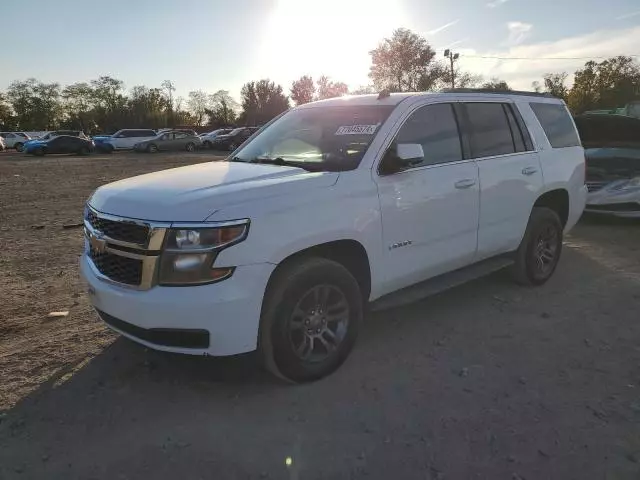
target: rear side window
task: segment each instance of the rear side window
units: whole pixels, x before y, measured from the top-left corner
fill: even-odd
[[[580,140],[569,114],[565,106],[560,104],[542,103],[530,102],[530,106],[541,125],[550,143],[553,148],[560,148],[576,146],[580,146]]]
[[[471,158],[478,158],[515,153],[517,151],[512,134],[512,130],[503,104],[499,103],[465,103],[470,132]],[[522,143],[522,136],[520,140]]]

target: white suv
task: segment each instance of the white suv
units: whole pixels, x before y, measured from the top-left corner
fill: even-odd
[[[118,131],[110,137],[105,137],[103,141],[104,145],[111,148],[111,150],[133,149],[134,145],[141,142],[155,138],[157,134],[153,129],[123,129]]]
[[[7,148],[12,148],[19,152],[22,151],[25,143],[30,140],[29,136],[22,132],[0,132],[0,137],[4,138],[4,143]]]
[[[296,107],[272,121],[224,161],[199,164],[127,179],[98,188],[88,201],[85,216],[86,245],[80,266],[93,304],[101,318],[116,331],[150,348],[189,354],[224,356],[258,350],[267,368],[276,375],[294,382],[314,380],[334,371],[351,352],[367,308],[382,308],[407,302],[509,265],[519,283],[539,285],[551,278],[560,257],[563,234],[578,221],[586,202],[584,153],[572,119],[562,101],[542,94],[450,91],[436,94],[382,94],[326,100]]]

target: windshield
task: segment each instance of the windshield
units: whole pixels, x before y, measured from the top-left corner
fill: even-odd
[[[358,166],[380,126],[387,118],[395,107],[387,105],[369,105],[365,106],[322,106],[292,110],[278,119],[264,130],[234,156],[233,161],[257,162],[276,159],[283,163],[292,163],[311,170],[351,170]]]

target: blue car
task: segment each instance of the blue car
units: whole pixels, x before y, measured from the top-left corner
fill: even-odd
[[[83,131],[69,130],[61,130],[57,131],[53,131],[49,132],[41,137],[29,140],[23,144],[25,154],[29,146],[29,145],[33,145],[37,142],[47,141],[62,135],[65,135],[77,137],[85,139],[87,138]]]
[[[63,135],[45,140],[41,139],[32,141],[25,145],[24,152],[32,155],[43,156],[47,154],[76,154],[85,155],[94,151],[94,143],[90,140],[76,136]]]

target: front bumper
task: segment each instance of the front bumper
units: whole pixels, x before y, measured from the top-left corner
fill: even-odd
[[[270,264],[259,264],[237,267],[232,277],[218,283],[200,286],[166,287],[157,286],[144,291],[127,288],[101,279],[90,259],[84,254],[81,259],[81,274],[87,284],[90,301],[106,323],[114,330],[135,341],[153,349],[185,354],[222,356],[238,354],[253,351],[257,346],[259,321],[262,301],[268,280],[275,266]]]
[[[595,214],[607,215],[625,218],[640,218],[640,203],[636,202],[626,202],[622,203],[598,204],[587,204],[584,212]]]

